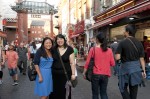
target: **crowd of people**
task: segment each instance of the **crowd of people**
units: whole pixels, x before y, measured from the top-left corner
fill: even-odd
[[[18,76],[17,69],[18,67],[21,74],[26,75],[27,65],[27,59],[33,62],[37,72],[37,76],[35,82],[35,86],[34,91],[35,95],[39,95],[41,99],[71,99],[71,85],[67,82],[66,73],[67,71],[68,76],[70,80],[75,80],[77,75],[76,64],[77,64],[77,60],[78,56],[83,57],[85,53],[83,43],[78,50],[76,42],[71,44],[72,45],[67,44],[67,41],[64,35],[58,34],[55,39],[55,41],[48,37],[45,37],[40,45],[36,46],[36,42],[32,42],[26,48],[22,42],[16,49],[13,45],[9,45],[7,50],[2,48],[0,52],[1,57],[0,72],[0,84],[2,84],[2,75],[3,77],[2,67],[7,59],[8,70],[10,75],[14,81],[13,86],[18,85]],[[85,75],[89,65],[91,57],[94,57],[94,62],[92,79],[91,84],[92,95],[92,99],[99,99],[99,94],[102,99],[108,99],[107,91],[107,87],[109,79],[111,75],[111,66],[114,67],[114,75],[118,75],[118,85],[123,99],[137,99],[138,85],[142,84],[143,78],[146,78],[145,63],[144,57],[145,53],[142,43],[135,38],[136,29],[134,25],[128,24],[130,25],[125,26],[124,39],[118,43],[116,38],[114,38],[114,42],[108,48],[108,44],[105,33],[101,32],[97,34],[95,38],[91,38],[86,52],[87,56],[86,61],[84,68],[83,74],[83,78],[86,79]],[[65,66],[66,72],[63,70]],[[62,61],[64,65],[63,68]]]

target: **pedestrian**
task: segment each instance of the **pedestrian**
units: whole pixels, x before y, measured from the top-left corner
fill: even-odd
[[[37,50],[37,46],[36,46],[35,42],[32,42],[29,48],[30,52],[30,56],[31,60],[34,59],[34,56]]]
[[[147,56],[147,52],[148,54],[147,49],[150,45],[150,41],[149,43],[148,38],[149,37],[145,36],[143,38],[143,44],[145,53],[145,57],[144,57],[147,64],[149,60],[149,58]]]
[[[80,57],[83,58],[84,56],[84,46],[82,42],[79,48]]]
[[[74,80],[75,80],[76,76],[75,78],[75,68],[74,57],[74,53],[73,48],[68,45],[67,46],[67,42],[64,36],[65,35],[59,34],[56,36],[55,43],[56,44],[52,51],[52,53],[54,61],[52,67],[53,83],[53,92],[50,94],[49,99],[71,99],[71,87],[66,85],[69,84],[65,82],[67,82],[67,79],[64,71],[63,66],[61,63],[60,56],[59,58],[59,54],[60,52],[61,57],[63,62],[68,75],[69,79]],[[59,53],[57,52],[59,51]]]
[[[75,58],[74,56],[75,62],[76,67],[77,65],[77,61],[78,55],[78,51],[76,47],[76,43],[72,43],[72,45],[71,45],[74,51],[74,54]],[[75,69],[75,76],[77,76],[77,69]]]
[[[38,50],[35,55],[34,60],[34,65],[37,72],[37,76],[35,82],[35,94],[40,96],[40,99],[47,99],[49,95],[53,90],[53,86],[52,77],[51,68],[53,61],[51,50],[52,46],[53,46],[53,42],[52,41],[49,37],[45,37],[43,40],[43,41],[40,48]]]
[[[95,46],[95,38],[93,37],[94,38],[90,38],[90,40],[88,44],[88,53],[90,50],[90,48]]]
[[[114,58],[115,60],[115,53],[117,49],[119,43],[118,42],[116,37],[114,37],[113,42],[114,43],[110,44],[110,48],[112,49]],[[114,73],[112,74],[117,75],[118,73],[118,65],[119,65],[117,61],[115,61],[115,66],[113,67],[114,71]]]
[[[17,52],[14,51],[14,46],[13,45],[9,45],[9,48],[7,52],[6,50],[6,57],[5,57],[7,61],[8,68],[10,76],[12,76],[12,78],[14,81],[13,85],[12,83],[13,86],[18,85],[18,81],[17,68],[18,56]],[[5,59],[4,60],[5,62]],[[3,62],[3,64],[4,64],[4,63]]]
[[[108,99],[107,92],[108,79],[111,75],[111,71],[110,66],[114,66],[115,64],[115,63],[112,51],[110,48],[107,48],[107,41],[105,36],[104,33],[99,33],[98,35],[97,33],[96,39],[96,43],[95,47],[92,47],[89,52],[84,68],[83,75],[84,78],[86,78],[85,74],[87,70],[91,57],[94,57],[94,62],[95,64],[93,68],[93,72],[91,84],[92,88],[92,99],[99,99],[99,93],[101,98],[102,99]]]
[[[2,77],[3,79],[3,74],[4,62],[5,64],[4,60],[5,56],[5,52],[3,51],[5,51],[4,47],[1,46],[0,49],[0,86],[3,82]]]
[[[28,58],[28,50],[25,46],[24,48],[24,43],[20,43],[20,45],[17,49],[17,52],[19,56],[18,65],[19,70],[21,71],[19,72],[24,74],[22,75],[26,75],[27,62]],[[23,68],[22,66],[23,63]]]
[[[129,24],[125,26],[125,31],[124,33],[125,39],[120,42],[116,51],[116,60],[121,60],[122,63],[120,67],[119,68],[119,75],[118,73],[119,81],[119,88],[122,95],[123,99],[137,99],[138,87],[138,85],[142,84],[143,76],[145,79],[146,75],[145,68],[144,53],[144,49],[141,42],[139,41],[134,37],[136,32],[136,28],[135,25],[131,24]],[[141,69],[142,67],[142,71]]]

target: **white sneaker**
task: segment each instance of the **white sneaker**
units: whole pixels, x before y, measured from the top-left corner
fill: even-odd
[[[3,82],[2,79],[1,81],[0,79],[0,86]]]
[[[19,83],[15,82],[11,85],[14,86],[19,85],[17,84]]]

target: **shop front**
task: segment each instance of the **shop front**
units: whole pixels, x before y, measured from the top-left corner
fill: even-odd
[[[0,30],[0,46],[4,46],[6,44],[4,44],[7,36],[6,35],[5,33]]]
[[[84,24],[84,20],[78,23],[74,26],[74,30],[71,30],[70,33],[70,39],[74,40],[72,41],[75,42],[80,45],[82,43],[84,46],[85,42],[85,36],[84,29],[85,25]]]
[[[110,39],[111,39],[115,36],[116,36],[120,39],[124,38],[123,37],[124,30],[124,26],[130,23],[134,23],[138,28],[138,30],[136,34],[136,38],[139,38],[137,39],[142,40],[143,36],[148,34],[146,33],[149,31],[148,26],[147,26],[143,28],[140,27],[142,26],[149,23],[148,20],[150,19],[150,15],[148,15],[148,13],[150,10],[150,4],[149,0],[125,0],[116,5],[99,14],[95,16],[94,15],[94,20],[97,22],[90,28],[93,29],[96,31],[104,30],[102,29],[107,26],[108,30],[105,30],[109,32]],[[144,23],[143,21],[144,18]],[[140,25],[138,24],[141,24],[141,26]],[[146,18],[148,19],[145,19]]]

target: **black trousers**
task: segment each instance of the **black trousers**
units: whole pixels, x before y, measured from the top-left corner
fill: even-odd
[[[17,64],[20,71],[21,72],[26,73],[27,65],[27,59],[19,59],[18,62],[18,64]],[[23,67],[22,69],[22,65],[23,63]]]
[[[3,75],[3,71],[0,71],[0,79],[2,79]]]
[[[124,92],[121,93],[123,98],[124,99],[137,99],[138,85],[133,86],[126,84],[125,85]],[[129,86],[129,90],[128,92],[128,88]]]
[[[66,77],[64,73],[62,74],[63,73],[58,74],[60,73],[56,74],[58,73],[52,73],[53,77],[53,92],[49,95],[49,99],[66,99],[66,90],[65,85],[67,81]],[[70,91],[68,99],[71,99],[71,88],[70,86]]]

